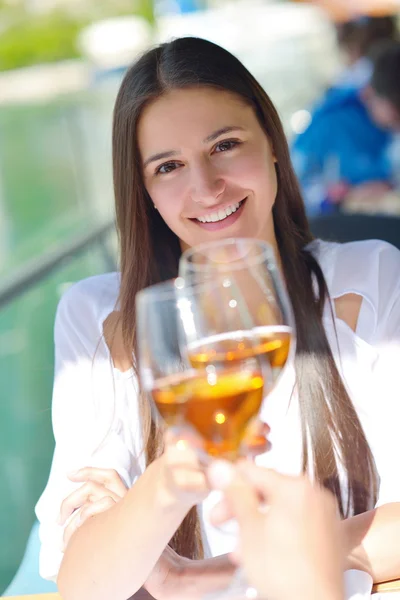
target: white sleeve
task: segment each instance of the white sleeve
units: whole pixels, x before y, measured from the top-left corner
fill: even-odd
[[[345,600],[369,600],[371,596],[373,581],[371,576],[367,572],[351,569],[353,570],[347,570],[344,575]]]
[[[140,446],[140,430],[137,411],[137,390],[132,389],[133,406],[124,395],[121,387],[129,384],[134,388],[135,382],[126,378],[117,380],[114,376],[109,354],[102,336],[102,325],[96,312],[96,305],[99,301],[88,295],[86,281],[72,287],[62,299],[57,310],[55,326],[55,373],[52,406],[52,418],[55,441],[55,449],[48,483],[36,507],[36,514],[40,523],[40,575],[47,580],[56,578],[62,558],[62,544],[63,528],[56,523],[62,502],[68,494],[82,484],[73,483],[67,478],[67,474],[85,466],[95,466],[115,469],[127,485],[131,486],[141,469],[134,448]]]
[[[378,354],[374,370],[374,384],[376,408],[376,426],[379,441],[376,445],[375,457],[380,478],[380,486],[377,506],[391,502],[400,502],[400,439],[398,428],[400,421],[400,252],[392,246],[386,244],[381,251],[381,255],[379,275],[379,285],[378,322],[374,344]]]

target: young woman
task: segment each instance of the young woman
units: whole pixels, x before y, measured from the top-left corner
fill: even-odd
[[[312,240],[280,120],[267,94],[235,57],[216,45],[200,39],[182,38],[149,51],[127,72],[116,101],[113,130],[113,158],[117,221],[120,239],[121,272],[91,278],[71,287],[60,303],[55,325],[56,369],[53,405],[53,421],[56,446],[49,482],[37,506],[42,538],[41,572],[44,577],[56,577],[65,600],[127,598],[144,585],[157,598],[192,597],[226,583],[233,569],[223,554],[233,549],[231,539],[211,526],[207,514],[210,504],[205,478],[192,452],[169,445],[163,454],[162,434],[152,422],[148,399],[138,391],[135,357],[136,338],[135,294],[145,286],[176,276],[182,250],[202,242],[229,237],[255,237],[266,241],[274,248],[293,306],[297,331],[297,352],[295,360],[261,410],[261,420],[269,423],[271,448],[258,458],[258,463],[289,474],[309,473],[337,496],[346,543],[346,566],[368,570],[376,580],[400,577],[400,560],[396,546],[400,528],[400,504],[387,504],[400,501],[400,475],[393,462],[397,449],[400,340],[400,252],[382,241],[372,241],[340,245]],[[65,554],[61,550],[65,519],[76,509],[67,525]],[[76,482],[88,482],[76,490]]]

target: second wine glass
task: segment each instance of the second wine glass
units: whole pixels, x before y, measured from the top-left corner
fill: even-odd
[[[230,363],[243,357],[243,347],[237,343],[233,332],[244,325],[248,333],[254,336],[254,344],[251,350],[256,352],[264,363],[264,371],[265,375],[264,388],[265,395],[271,392],[285,368],[294,356],[295,350],[295,333],[294,320],[290,301],[272,247],[260,240],[236,238],[230,238],[197,246],[184,252],[180,261],[179,274],[188,286],[212,281],[222,287],[228,288],[235,297],[227,310],[222,311],[221,307],[215,306],[215,317],[220,328],[232,335],[213,342],[213,347],[209,349],[207,340],[196,349],[194,340],[191,346],[194,366],[206,365],[210,360]]]

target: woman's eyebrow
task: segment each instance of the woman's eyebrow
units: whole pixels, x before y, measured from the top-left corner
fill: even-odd
[[[210,134],[208,137],[203,140],[204,143],[208,143],[213,141],[215,140],[222,135],[235,131],[244,131],[244,128],[243,128],[239,126],[231,125],[233,126],[226,126],[219,129]]]
[[[171,151],[166,151],[155,154],[151,156],[144,162],[143,167],[144,168],[146,168],[150,163],[158,161],[163,159],[170,158],[179,154],[178,151],[170,150]]]
[[[227,126],[220,128],[212,133],[203,140],[203,143],[209,143],[215,140],[222,135],[236,131],[244,131],[243,127],[237,126]],[[153,155],[146,159],[143,164],[143,168],[146,168],[150,163],[165,159],[170,158],[179,154],[179,152],[175,150],[168,150]]]

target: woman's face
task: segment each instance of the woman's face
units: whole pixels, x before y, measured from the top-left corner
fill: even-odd
[[[171,91],[155,101],[144,110],[138,126],[138,141],[143,170],[145,186],[156,208],[171,230],[179,237],[183,248],[228,237],[251,237],[262,239],[275,245],[272,211],[277,191],[277,182],[274,154],[269,140],[259,123],[252,108],[234,94],[205,87]]]

